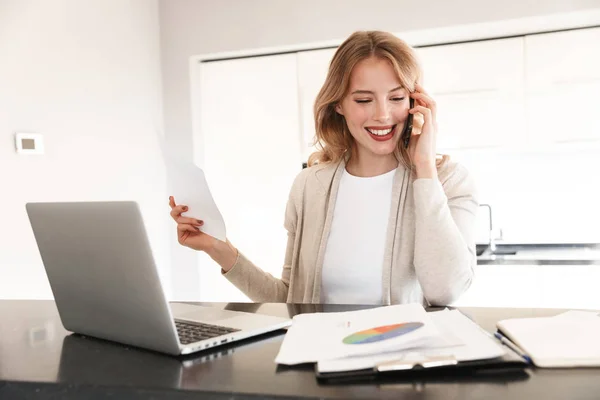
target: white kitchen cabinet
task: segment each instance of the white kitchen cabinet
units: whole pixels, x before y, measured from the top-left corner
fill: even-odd
[[[286,203],[293,180],[302,168],[301,144],[299,128],[298,104],[297,67],[296,53],[208,62],[198,65],[199,120],[200,128],[195,138],[202,144],[203,167],[215,201],[222,213],[226,224],[227,236],[235,246],[261,268],[277,277],[281,274],[287,240],[287,234],[283,226]],[[200,254],[201,281],[200,288],[203,300],[224,301],[247,300],[226,279],[219,277],[220,269],[217,265],[210,265],[210,259]]]
[[[477,306],[486,307],[528,307],[551,308],[580,309],[600,309],[600,292],[597,288],[600,281],[600,265],[476,265],[474,282],[464,295],[451,305],[459,307]]]
[[[437,118],[439,127],[438,148],[441,152],[459,149],[519,147],[524,131],[523,83],[524,75],[523,37],[493,40],[418,48],[417,52],[424,70],[423,87],[432,95],[438,106]]]
[[[528,115],[527,123],[529,135],[535,148],[576,143],[597,145],[600,139],[600,28],[583,29],[525,36],[526,96]]]
[[[598,290],[598,284],[600,281],[600,265],[548,265],[544,267],[542,291],[542,303],[544,307],[551,308],[590,309],[600,310],[600,290]]]
[[[305,160],[316,149],[312,145],[315,135],[314,105],[316,97],[325,81],[330,63],[336,49],[334,48],[299,52],[297,57],[298,69],[298,84],[299,106],[303,151]]]
[[[538,265],[476,265],[475,274],[471,287],[451,306],[462,307],[540,307],[542,303],[543,284],[542,271]]]

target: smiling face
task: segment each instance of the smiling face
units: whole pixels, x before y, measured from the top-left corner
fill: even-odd
[[[390,157],[398,146],[398,141],[408,116],[409,102],[408,91],[402,86],[389,61],[372,57],[361,61],[356,65],[351,74],[349,91],[345,98],[336,106],[336,111],[344,117],[350,132],[355,141],[355,150],[359,158]]]

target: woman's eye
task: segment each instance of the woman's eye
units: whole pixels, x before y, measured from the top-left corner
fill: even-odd
[[[360,104],[369,103],[373,100],[369,99],[356,99],[355,102]],[[404,97],[396,97],[392,98],[392,101],[396,102],[400,102],[404,100],[406,98]]]

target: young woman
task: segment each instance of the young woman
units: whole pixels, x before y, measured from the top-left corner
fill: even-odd
[[[474,229],[477,206],[474,184],[464,167],[436,154],[436,103],[420,84],[421,71],[413,49],[394,35],[378,31],[354,32],[338,49],[331,62],[326,80],[316,99],[314,110],[318,152],[310,156],[308,168],[301,171],[294,181],[287,204],[284,225],[288,232],[287,248],[281,278],[276,278],[257,267],[229,242],[221,242],[200,231],[202,221],[180,216],[188,209],[170,197],[171,215],[177,223],[178,239],[182,245],[207,253],[221,266],[223,275],[255,302],[271,302],[345,304],[392,304],[419,302],[425,305],[446,305],[457,299],[470,285],[476,263]],[[414,118],[413,127],[406,140],[402,137],[410,115]]]

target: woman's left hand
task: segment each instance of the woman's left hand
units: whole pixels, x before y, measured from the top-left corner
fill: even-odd
[[[416,100],[413,108],[408,111],[413,114],[418,113],[423,114],[424,122],[420,134],[413,134],[410,139],[408,150],[416,170],[417,178],[433,178],[437,176],[436,161],[436,139],[437,135],[436,104],[429,94],[425,91],[421,85],[415,84],[415,91],[409,95]]]

